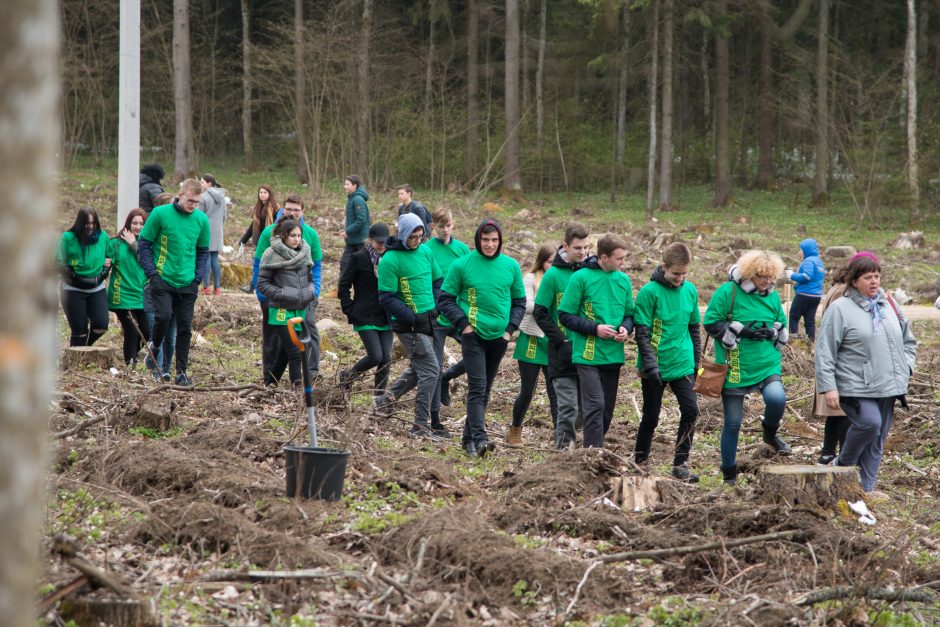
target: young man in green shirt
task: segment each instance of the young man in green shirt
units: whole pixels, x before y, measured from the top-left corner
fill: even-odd
[[[577,368],[572,362],[572,349],[569,337],[570,332],[558,322],[558,306],[561,302],[570,279],[587,256],[589,249],[589,232],[585,226],[576,222],[568,223],[565,230],[563,243],[559,248],[551,266],[544,276],[536,294],[533,317],[548,338],[548,375],[555,390],[557,406],[557,419],[555,429],[555,447],[560,450],[566,448],[576,439],[576,425],[580,410]]]
[[[311,336],[311,340],[306,354],[311,377],[315,379],[319,374],[320,338],[316,324],[316,314],[321,286],[322,264],[322,250],[318,234],[312,227],[303,222],[304,205],[302,197],[292,193],[285,199],[279,220],[292,219],[301,222],[302,238],[309,245],[314,265],[311,269],[315,297],[306,310],[305,321]],[[277,331],[269,324],[269,309],[266,303],[266,297],[256,290],[261,257],[270,246],[270,241],[275,223],[265,228],[259,235],[255,252],[253,274],[251,284],[258,298],[262,313],[262,364],[264,385],[277,385],[288,364],[287,354],[278,337]]]
[[[580,386],[580,399],[584,422],[584,447],[603,447],[605,435],[611,424],[615,404],[620,371],[625,359],[623,346],[633,328],[634,303],[630,279],[621,270],[626,254],[627,243],[617,235],[608,234],[599,240],[597,249],[598,255],[589,257],[571,278],[559,307],[559,320],[572,334],[572,361],[576,364]]]
[[[638,350],[637,367],[641,374],[643,409],[635,446],[635,461],[639,464],[646,462],[649,456],[654,432],[658,424],[665,387],[670,386],[679,404],[680,421],[676,439],[672,476],[680,480],[695,483],[700,479],[688,469],[688,460],[698,414],[697,398],[693,388],[701,352],[700,324],[701,318],[698,306],[698,295],[695,286],[686,279],[692,259],[690,250],[684,243],[676,242],[664,248],[662,256],[662,264],[653,271],[650,282],[640,289],[636,299],[635,316],[635,327]]]
[[[435,293],[440,287],[442,279],[441,272],[429,249],[421,245],[424,238],[423,223],[417,215],[409,213],[398,217],[398,236],[388,238],[386,249],[378,266],[378,297],[381,305],[391,317],[391,324],[411,364],[386,393],[374,399],[376,412],[386,414],[391,403],[413,387],[417,388],[415,399],[415,420],[410,433],[415,437],[442,437],[446,432],[440,423],[431,421],[431,403],[438,387],[440,368],[433,347],[433,321],[438,314],[435,304]]]
[[[463,431],[462,446],[471,457],[482,457],[495,448],[486,435],[484,416],[494,378],[511,337],[518,327],[525,312],[526,299],[520,266],[514,259],[500,253],[502,245],[502,231],[494,219],[487,218],[480,225],[475,234],[476,250],[453,262],[441,288],[438,304],[444,314],[462,333],[461,348],[468,376],[467,413]]]
[[[173,203],[153,208],[139,236],[138,259],[149,281],[149,288],[155,316],[150,345],[151,352],[155,353],[154,347],[161,346],[171,320],[175,316],[177,327],[176,366],[176,384],[190,386],[194,383],[187,373],[193,315],[199,286],[208,269],[210,226],[205,214],[194,210],[201,199],[202,187],[197,179],[187,179],[180,184],[180,196]]]

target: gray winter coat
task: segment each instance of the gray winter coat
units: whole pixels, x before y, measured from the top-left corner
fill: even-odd
[[[848,288],[843,297],[833,301],[825,312],[816,337],[815,366],[818,392],[837,390],[842,397],[885,398],[903,395],[907,392],[909,380],[915,364],[916,340],[911,331],[909,322],[900,311],[896,314],[884,291],[879,289],[878,302],[885,317],[880,320],[878,332],[874,333],[869,303],[856,289]]]
[[[307,263],[302,263],[292,268],[274,268],[267,266],[265,262],[267,258],[277,259],[273,247],[268,249],[262,258],[258,275],[257,290],[268,299],[266,303],[271,307],[280,309],[297,310],[305,309],[313,300],[315,295],[310,266],[311,265],[309,248],[304,241],[303,246]]]
[[[223,238],[223,234],[224,222],[227,216],[227,210],[225,200],[225,190],[217,187],[209,187],[203,193],[200,201],[197,207],[206,214],[209,220],[210,228],[210,238],[209,251],[220,251],[224,245]]]

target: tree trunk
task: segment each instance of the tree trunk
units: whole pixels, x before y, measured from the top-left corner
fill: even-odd
[[[370,45],[372,14],[372,0],[363,0],[361,26],[359,40],[357,77],[358,99],[357,134],[358,161],[357,170],[359,175],[364,181],[368,180],[369,160],[369,148],[368,144],[370,112],[369,101],[369,81]]]
[[[773,141],[774,114],[773,109],[773,42],[770,28],[766,21],[762,21],[761,36],[761,53],[759,79],[759,94],[758,146],[759,150],[757,180],[757,188],[764,190],[773,189],[775,176],[774,168]]]
[[[246,172],[254,171],[254,159],[252,137],[252,86],[251,45],[250,12],[249,0],[241,0],[242,24],[242,48],[243,78],[242,87],[243,91],[242,116],[242,125],[244,164]]]
[[[710,81],[708,57],[708,51],[709,31],[703,28],[703,34],[700,58],[701,62],[701,69],[703,85],[703,119],[706,130],[711,122],[711,104]]]
[[[541,0],[539,23],[539,39],[535,86],[536,112],[536,140],[539,163],[539,189],[541,192],[542,178],[542,158],[544,126],[544,76],[547,16],[547,0]]]
[[[181,179],[194,176],[195,172],[193,137],[191,80],[189,0],[174,0],[173,57],[174,90],[175,98],[175,155],[174,178]]]
[[[617,162],[621,171],[624,164],[626,144],[626,123],[628,64],[630,16],[630,8],[625,5],[621,8],[621,26],[622,38],[620,44],[618,83],[617,116]]]
[[[310,173],[309,160],[305,138],[305,72],[303,0],[295,0],[294,7],[294,106],[295,131],[297,138],[297,167],[298,183],[308,185],[310,181]]]
[[[663,32],[662,129],[661,155],[660,166],[660,209],[669,210],[673,207],[672,194],[672,146],[673,100],[673,34],[674,0],[664,0]]]
[[[434,44],[435,30],[435,21],[433,12],[433,8],[429,5],[429,12],[428,16],[429,20],[428,53],[425,71],[425,110],[429,111],[431,107],[432,97],[432,89],[433,65],[435,50]]]
[[[730,204],[732,189],[729,148],[729,99],[730,83],[729,38],[718,30],[715,37],[716,82],[715,99],[715,193],[712,203],[712,207],[725,207]],[[716,7],[718,21],[724,26],[727,16],[727,0],[718,0]]]
[[[505,112],[504,187],[511,190],[521,190],[519,123],[520,119],[519,104],[519,51],[520,45],[519,0],[506,0],[505,71]]]
[[[917,18],[915,0],[907,0],[907,8],[908,20],[904,64],[905,89],[907,98],[907,153],[909,205],[909,221],[912,226],[916,224],[919,218],[919,199],[920,201],[918,174],[917,135],[917,105],[916,60]]]
[[[1,210],[7,236],[0,248],[0,290],[18,297],[0,300],[0,436],[5,452],[0,458],[0,492],[5,500],[0,525],[0,615],[8,625],[33,625],[40,535],[43,527],[45,440],[51,390],[55,389],[56,300],[50,251],[54,247],[58,186],[49,184],[50,177],[58,168],[57,155],[60,145],[59,3],[54,0],[7,0],[4,4],[4,18],[0,22],[0,58],[9,61],[0,67],[0,128],[4,128],[0,151],[0,184],[29,200],[28,212],[16,203],[5,203]]]
[[[814,186],[812,202],[814,206],[826,206],[828,202],[828,163],[829,153],[828,130],[828,82],[829,78],[828,63],[829,0],[819,0],[817,67],[816,71],[817,87],[815,132],[816,136],[816,156]]]
[[[651,30],[651,48],[648,81],[649,123],[649,150],[646,213],[647,220],[652,219],[654,203],[656,171],[657,141],[657,103],[659,40],[659,0],[653,0],[653,9]]]
[[[521,75],[520,84],[522,107],[522,111],[528,111],[530,106],[529,83],[528,84],[530,73],[528,47],[528,37],[527,26],[529,18],[529,4],[528,0],[521,0],[521,20],[520,25],[521,47]]]
[[[839,501],[854,501],[860,499],[863,494],[859,481],[857,467],[843,466],[797,465],[769,465],[761,468],[757,475],[757,479],[761,500],[781,505],[818,507],[828,509],[837,509]]]
[[[466,165],[465,176],[468,183],[476,176],[479,119],[478,108],[478,100],[479,66],[478,62],[479,52],[479,13],[476,0],[468,0],[468,18],[467,51],[468,55],[467,68],[467,128]]]

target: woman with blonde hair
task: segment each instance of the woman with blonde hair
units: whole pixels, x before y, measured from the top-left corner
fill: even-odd
[[[779,256],[769,251],[752,250],[743,254],[730,269],[728,280],[716,290],[709,303],[703,322],[707,333],[715,339],[716,362],[729,365],[722,393],[724,424],[720,441],[722,473],[726,484],[735,485],[737,477],[736,453],[746,395],[757,392],[762,395],[765,405],[762,425],[763,441],[780,454],[790,455],[790,447],[777,433],[785,410],[786,398],[781,376],[781,347],[788,342],[787,318],[775,288],[775,280],[783,275],[784,264]]]
[[[551,265],[556,251],[554,244],[544,244],[539,249],[533,264],[522,279],[526,294],[526,312],[519,327],[520,331],[512,357],[517,360],[520,374],[520,389],[513,406],[512,421],[506,440],[509,447],[520,447],[524,445],[522,436],[523,420],[532,400],[540,371],[544,374],[550,405],[550,410],[554,427],[557,409],[555,392],[548,375],[548,339],[533,318],[535,297],[544,274]]]

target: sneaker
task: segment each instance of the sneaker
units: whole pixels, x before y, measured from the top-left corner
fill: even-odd
[[[221,288],[214,288],[213,293],[214,296],[221,296],[222,292]]]
[[[414,424],[411,428],[409,432],[409,436],[413,438],[420,439],[428,439],[432,437],[432,432],[429,427],[422,425]]]
[[[829,465],[833,464],[835,459],[836,459],[836,455],[827,453],[823,453],[825,454],[821,454],[817,460],[817,465]]]
[[[699,476],[690,470],[687,463],[682,464],[677,466],[673,466],[671,475],[676,479],[688,483],[699,483]]]
[[[169,382],[172,378],[171,374],[167,371],[165,371],[160,375],[160,379],[165,382]]]
[[[452,436],[445,426],[442,424],[436,424],[438,425],[431,424],[431,430],[434,435],[435,436],[440,439],[451,439]]]
[[[176,377],[175,381],[175,385],[190,387],[192,387],[194,384],[193,380],[185,373],[179,373]],[[169,373],[165,373],[166,376],[169,377]]]
[[[351,371],[347,369],[342,369],[338,374],[338,387],[347,392],[349,391],[352,385],[354,378],[352,375]]]
[[[767,444],[781,455],[790,455],[792,451],[788,443],[777,435],[777,430],[771,431],[762,422],[763,442]]]
[[[471,458],[480,456],[473,442],[466,442],[462,444],[463,451]]]
[[[440,383],[440,399],[441,405],[446,406],[450,406],[451,400],[451,394],[450,389],[449,382],[443,379],[442,379]]]
[[[387,394],[382,394],[384,395],[373,397],[373,412],[377,415],[383,417],[390,417],[394,412],[391,406],[392,401],[389,398]]]
[[[477,453],[477,456],[481,458],[485,457],[489,453],[495,451],[495,444],[489,441],[485,440],[475,444],[475,448]]]

